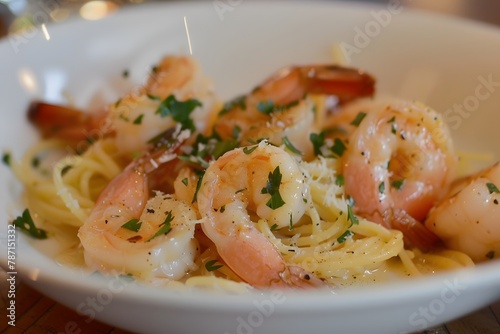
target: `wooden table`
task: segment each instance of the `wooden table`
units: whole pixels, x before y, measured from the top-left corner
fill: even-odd
[[[83,316],[43,295],[24,283],[18,280],[16,290],[16,327],[9,326],[4,315],[0,320],[0,332],[8,334],[19,333],[37,334],[46,333],[72,333],[77,334],[70,325],[73,324],[74,328],[81,328],[80,334],[90,333],[95,334],[103,333],[114,334],[124,334],[131,333],[96,321],[86,322],[87,317]],[[500,302],[442,326],[419,333],[424,334],[500,334]],[[8,301],[7,294],[7,284],[1,284],[0,315],[6,310]],[[0,281],[4,283],[7,277],[6,272],[0,269]]]

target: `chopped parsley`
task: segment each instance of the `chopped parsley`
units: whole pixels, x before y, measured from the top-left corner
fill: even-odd
[[[39,167],[40,163],[40,158],[36,156],[35,157],[34,156],[32,160],[31,164],[32,162],[32,167],[37,168]]]
[[[406,179],[401,179],[399,180],[395,180],[391,182],[391,186],[396,189],[399,190],[403,187],[405,180]]]
[[[382,182],[379,184],[379,188],[378,186],[379,193],[383,194],[385,191],[385,182]]]
[[[6,152],[4,152],[2,156],[2,161],[6,166],[10,166],[11,161],[11,157],[10,153]]]
[[[138,232],[140,230],[142,223],[142,222],[137,219],[133,218],[121,226],[121,227],[129,230],[134,232]]]
[[[262,113],[270,115],[272,112],[274,112],[274,102],[271,100],[267,100],[269,101],[262,101],[258,102],[257,106],[257,110]]]
[[[387,123],[391,123],[395,122],[395,116],[392,117],[392,118],[387,121]]]
[[[185,178],[180,181],[186,186],[188,186],[188,178]]]
[[[257,105],[257,110],[262,113],[269,115],[272,113],[277,112],[281,112],[289,109],[299,104],[299,101],[293,101],[285,105],[275,105],[273,101],[271,100],[267,100],[269,101],[260,101]]]
[[[266,205],[272,209],[276,209],[284,205],[285,203],[281,196],[279,192],[279,188],[281,183],[282,177],[279,166],[277,166],[274,171],[269,173],[267,182],[266,187],[262,188],[261,194],[267,194],[271,195],[271,197],[266,204]]]
[[[142,122],[144,115],[145,114],[140,114],[135,120],[134,118],[133,124],[140,125]]]
[[[129,76],[129,72],[126,68],[122,73],[122,75],[124,78],[128,78]]]
[[[289,216],[290,216],[289,223],[289,231],[292,231],[293,229],[293,222],[292,213],[290,213]]]
[[[488,189],[490,194],[495,193],[500,193],[500,191],[496,186],[495,184],[491,183],[486,183],[486,185]]]
[[[354,233],[352,231],[348,230],[346,230],[342,235],[337,238],[337,242],[340,243],[344,243],[348,237],[352,236]]]
[[[212,153],[213,158],[216,159],[223,155],[225,153],[238,147],[239,147],[239,142],[234,140],[227,140],[225,141],[220,141],[216,142],[213,148]]]
[[[282,140],[284,144],[291,152],[299,155],[303,155],[303,153],[294,146],[286,136],[282,138]]]
[[[155,95],[153,95],[149,93],[146,94],[149,99],[155,101],[161,100],[160,99],[160,97]]]
[[[344,176],[342,175],[337,175],[335,180],[335,184],[338,186],[343,186],[345,182]]]
[[[367,114],[364,112],[359,112],[356,117],[350,124],[356,126],[356,127],[360,125],[362,121],[366,116]]]
[[[392,124],[391,127],[391,132],[392,134],[396,134],[397,128],[396,124]]]
[[[278,227],[278,226],[276,223],[274,224],[270,227],[270,231],[275,231]]]
[[[201,186],[202,181],[204,174],[204,170],[199,176],[198,180],[197,181],[195,192],[191,203],[193,204],[194,203],[197,201],[197,195],[199,190]]]
[[[47,234],[45,230],[36,227],[34,222],[28,209],[25,209],[22,214],[22,215],[18,217],[14,220],[12,224],[21,230],[34,238],[39,239],[47,239]]]
[[[171,230],[171,223],[175,217],[173,216],[172,215],[172,211],[167,212],[167,216],[162,224],[160,224],[160,229],[150,238],[146,241],[150,241],[155,238],[159,236],[168,234]]]
[[[348,215],[348,219],[351,223],[350,227],[353,225],[358,225],[359,223],[359,221],[357,217],[353,214],[352,209],[350,205],[347,206]]]
[[[318,134],[314,133],[311,133],[310,136],[310,141],[312,142],[314,151],[314,154],[317,156],[322,154],[321,149],[321,148],[325,143],[325,132],[323,131]]]
[[[346,147],[342,140],[338,139],[340,138],[335,138],[334,140],[334,144],[330,149],[337,157],[341,157],[346,149]]]
[[[214,271],[224,266],[220,264],[218,265],[215,264],[219,261],[217,260],[211,260],[207,262],[206,261],[205,266],[206,270],[210,272],[213,271]]]
[[[219,111],[218,115],[220,116],[225,114],[237,107],[238,107],[243,110],[246,110],[246,97],[247,96],[243,95],[235,98],[225,103],[222,109]]]
[[[162,117],[172,116],[174,120],[182,125],[182,129],[188,129],[193,131],[195,130],[194,121],[189,117],[196,107],[202,106],[201,102],[195,99],[191,99],[184,101],[178,101],[174,95],[170,95],[161,102],[155,113],[160,115]]]
[[[491,250],[493,251],[489,251],[485,256],[487,257],[485,258],[492,259],[495,257],[495,251]]]
[[[250,154],[256,149],[257,149],[258,146],[256,145],[257,146],[249,147],[245,147],[243,148],[243,152],[248,155],[249,154]]]

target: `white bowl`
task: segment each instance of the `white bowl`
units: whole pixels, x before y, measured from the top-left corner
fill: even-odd
[[[454,140],[461,150],[491,153],[496,161],[500,158],[500,139],[498,107],[500,103],[500,31],[493,27],[440,16],[411,11],[398,6],[382,7],[359,4],[316,2],[257,3],[241,1],[211,1],[200,3],[177,3],[155,4],[127,8],[98,21],[75,19],[65,23],[46,26],[50,41],[40,29],[6,39],[0,43],[2,83],[0,96],[3,106],[0,116],[0,141],[2,149],[11,149],[16,159],[37,139],[36,133],[26,121],[26,108],[30,100],[39,98],[53,102],[65,102],[64,94],[69,93],[80,107],[96,106],[113,101],[130,86],[123,85],[119,79],[124,68],[130,71],[132,85],[142,82],[151,65],[166,53],[192,53],[215,83],[217,91],[225,99],[247,91],[278,68],[289,64],[331,62],[333,44],[344,50],[352,65],[363,68],[377,77],[379,94],[421,100],[444,113],[452,128]],[[318,291],[295,293],[277,291],[236,295],[219,292],[184,292],[145,286],[117,279],[89,278],[81,271],[60,266],[51,257],[53,250],[51,241],[37,242],[17,232],[16,237],[16,276],[50,297],[80,312],[90,321],[96,319],[126,329],[139,332],[204,333],[395,333],[416,331],[459,317],[500,299],[500,263],[496,261],[470,269],[408,281],[350,289],[333,295]],[[8,272],[6,226],[19,212],[21,187],[7,168],[0,168],[2,212],[1,264]]]

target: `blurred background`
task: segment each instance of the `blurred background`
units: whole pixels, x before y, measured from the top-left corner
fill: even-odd
[[[0,0],[0,37],[13,32],[30,28],[34,25],[62,21],[76,15],[89,20],[96,20],[110,14],[122,6],[132,6],[147,2],[160,1],[158,0],[120,0],[98,1],[66,0]],[[366,2],[384,4],[397,2],[408,8],[414,8],[451,15],[470,19],[500,26],[500,1],[496,0],[380,0],[362,0]],[[327,1],[335,1],[354,2],[353,0],[323,0]],[[239,0],[243,1],[257,1],[255,0]],[[301,0],[288,0],[292,2]]]

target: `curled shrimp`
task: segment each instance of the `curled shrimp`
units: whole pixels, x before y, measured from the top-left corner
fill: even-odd
[[[348,147],[342,158],[346,193],[354,199],[357,214],[388,227],[401,230],[404,234],[406,243],[427,250],[438,242],[438,238],[421,223],[431,208],[441,197],[453,178],[456,161],[449,132],[441,117],[434,111],[424,105],[403,101],[373,103],[371,110],[362,109],[366,114],[349,137]]]
[[[282,287],[300,287],[321,286],[323,282],[299,267],[288,266],[276,247],[255,227],[251,217],[258,217],[278,226],[287,226],[296,222],[301,218],[306,209],[303,199],[307,192],[304,177],[294,159],[284,151],[263,141],[257,146],[235,149],[225,154],[209,166],[204,175],[197,197],[199,211],[204,218],[202,225],[203,231],[214,243],[221,258],[238,276],[251,285],[261,288]]]
[[[113,135],[120,153],[127,154],[141,152],[148,149],[149,141],[176,125],[180,121],[173,114],[172,109],[179,108],[190,115],[182,118],[189,123],[184,125],[194,132],[203,132],[207,125],[208,114],[212,109],[216,100],[212,85],[208,79],[202,72],[198,64],[193,58],[186,56],[167,56],[162,59],[152,71],[145,85],[139,87],[109,106],[104,110],[93,113],[87,113],[71,107],[54,105],[37,101],[31,105],[28,114],[30,120],[41,132],[45,137],[56,137],[75,145],[95,140],[107,136]]]
[[[467,254],[475,261],[482,261],[500,256],[500,190],[500,161],[489,168],[480,172],[473,176],[457,181],[445,199],[430,211],[425,223],[428,228],[441,238],[447,247],[461,251]]]
[[[166,130],[174,127],[178,122],[183,122],[182,126],[194,132],[202,132],[206,129],[208,116],[215,103],[216,99],[211,83],[202,72],[198,64],[193,58],[186,56],[167,56],[154,68],[145,86],[136,92],[132,92],[109,107],[108,120],[116,133],[116,141],[120,152],[125,153],[141,152],[148,149],[148,142]]]
[[[227,103],[216,120],[214,126],[214,131],[224,139],[236,139],[241,141],[243,145],[251,144],[262,139],[266,139],[272,144],[281,145],[283,137],[287,137],[294,146],[303,152],[306,158],[312,156],[312,144],[303,139],[314,130],[314,116],[315,104],[306,94],[316,94],[335,95],[341,104],[361,97],[372,96],[374,92],[375,80],[369,75],[359,70],[337,66],[317,65],[315,66],[302,66],[288,67],[279,71],[256,88],[248,95],[239,97]]]
[[[151,199],[148,179],[152,172],[169,164],[170,155],[165,153],[155,157],[149,154],[135,160],[108,184],[99,196],[93,209],[85,223],[80,227],[78,235],[84,250],[85,261],[88,266],[102,272],[118,271],[126,274],[130,273],[145,278],[167,278],[175,280],[182,278],[187,272],[196,269],[194,261],[198,253],[198,244],[194,236],[195,226],[197,217],[191,207],[184,202],[158,192]]]

